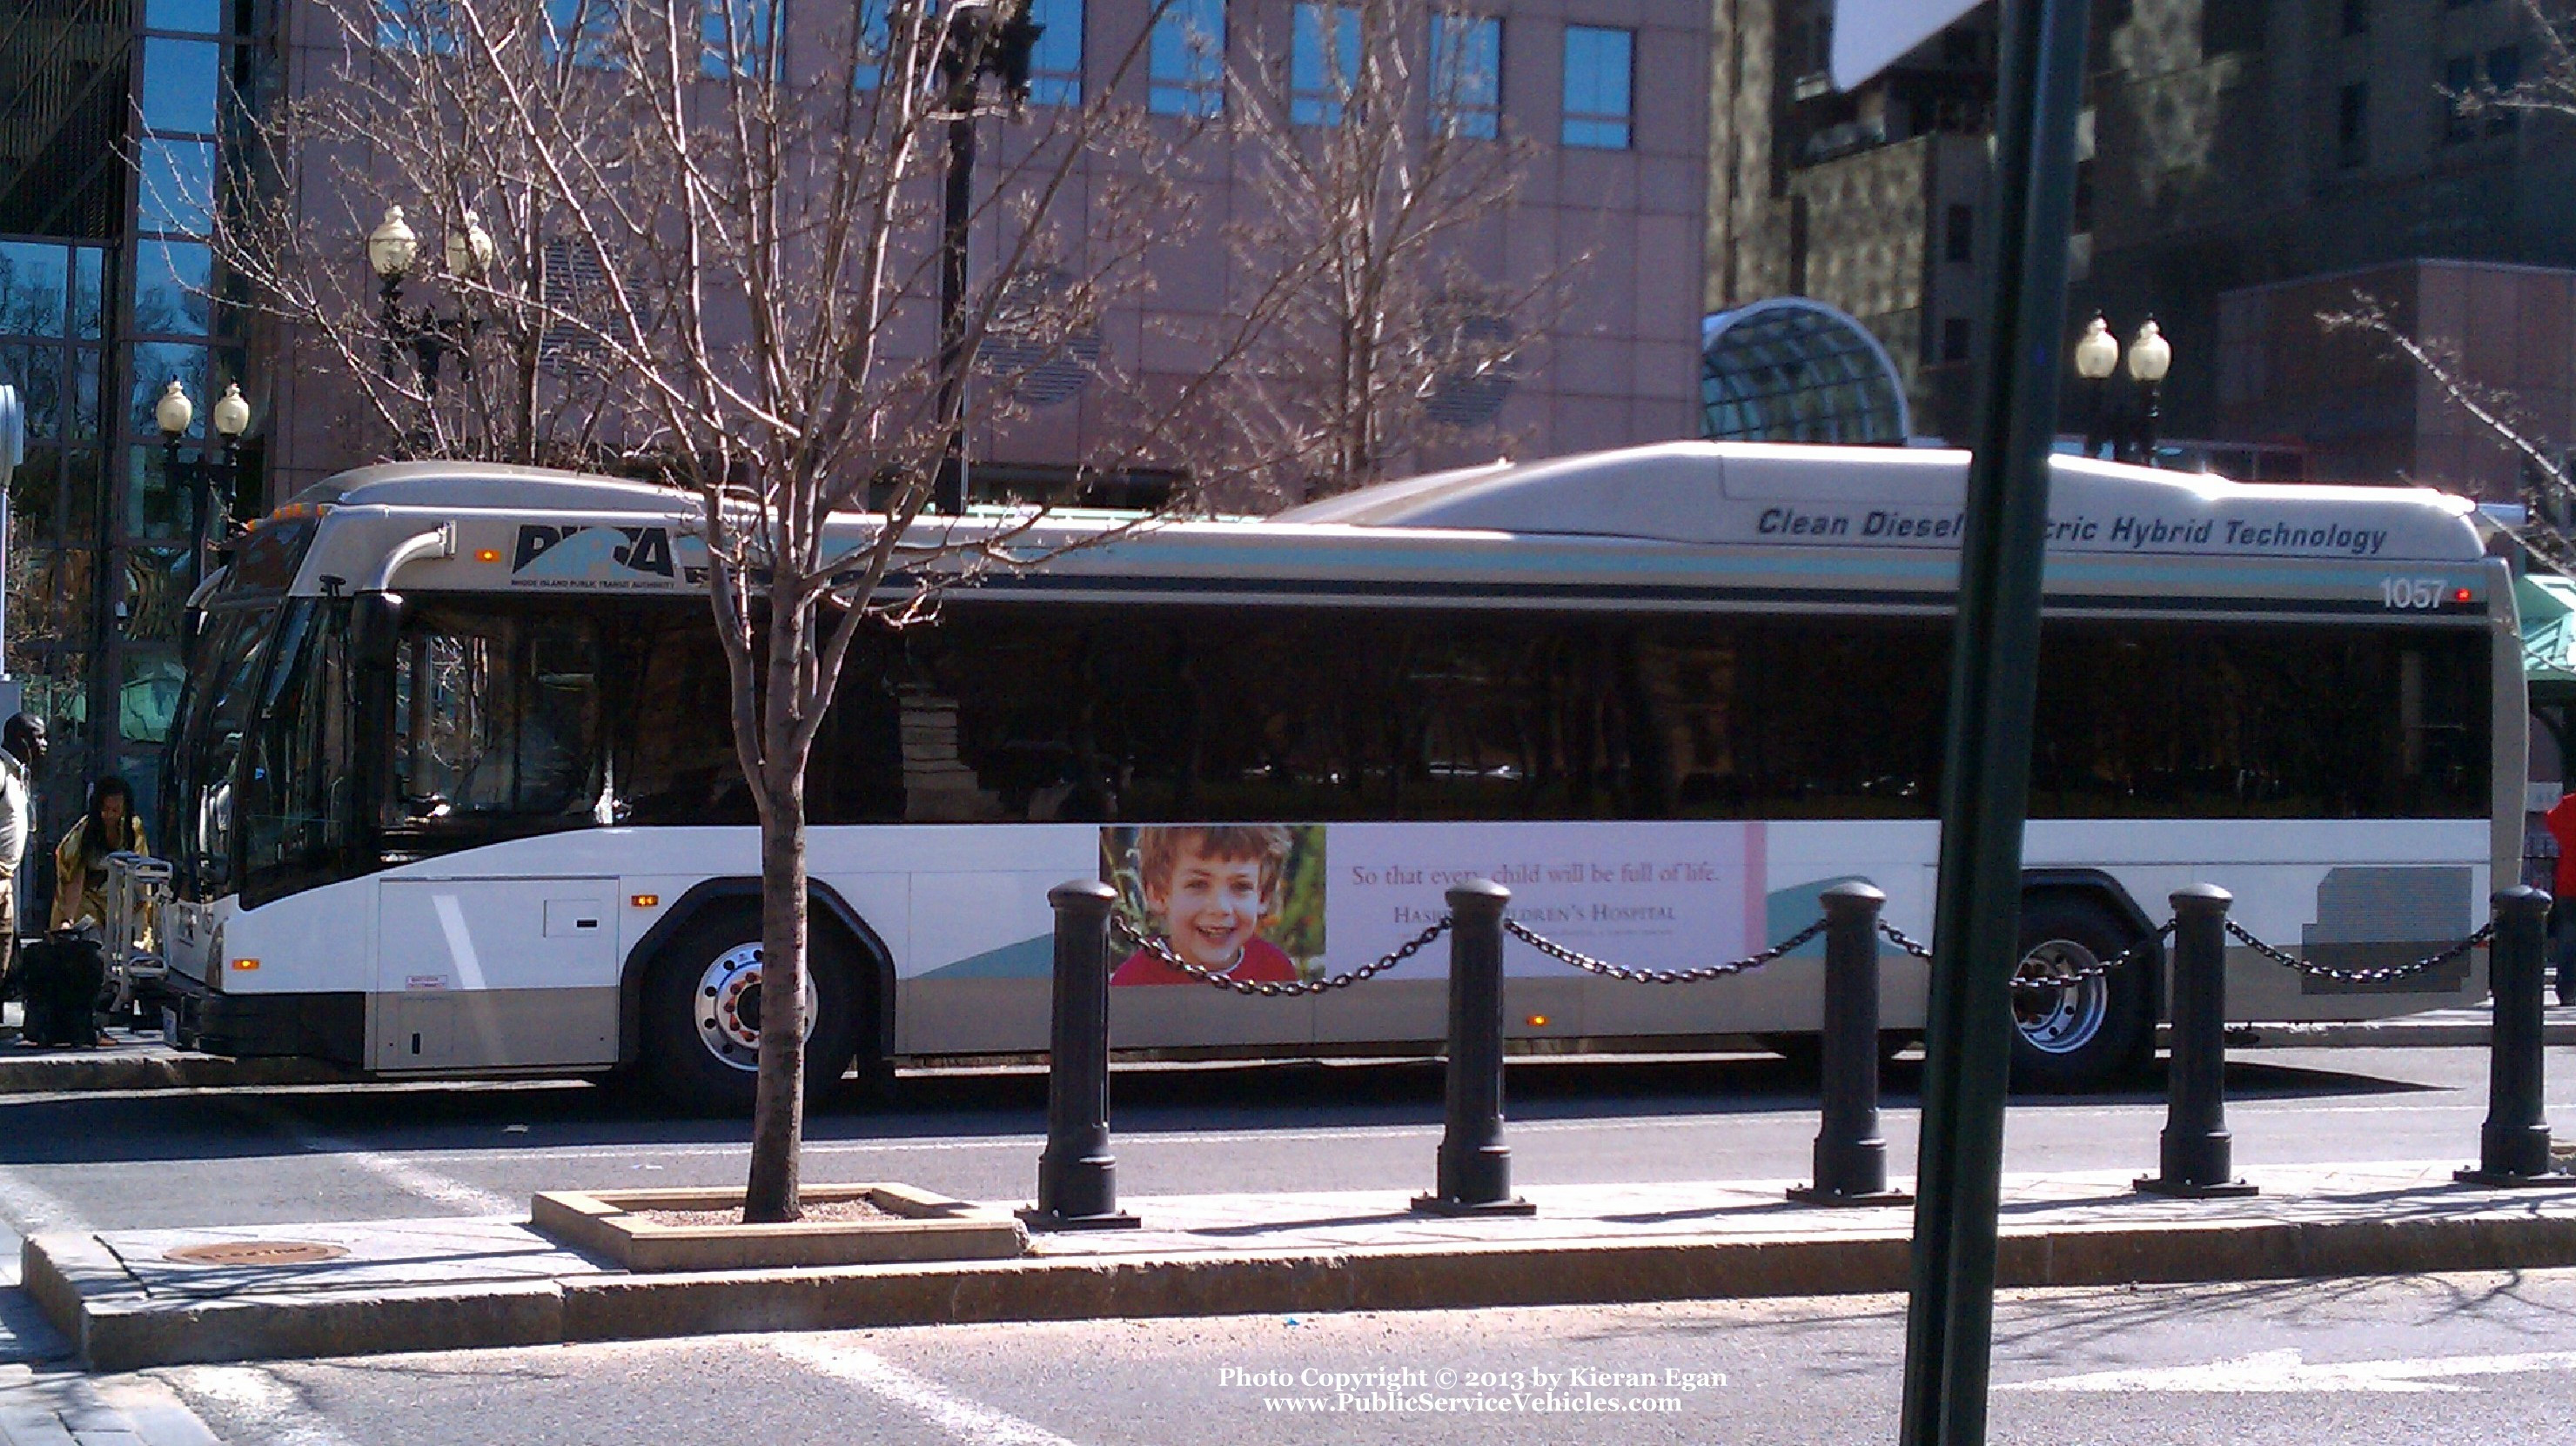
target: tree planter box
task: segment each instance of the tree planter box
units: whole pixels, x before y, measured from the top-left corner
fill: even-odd
[[[536,1230],[638,1272],[735,1270],[1016,1257],[1027,1252],[1027,1231],[1007,1212],[895,1184],[803,1186],[799,1197],[807,1206],[862,1199],[895,1218],[770,1224],[670,1225],[629,1212],[733,1210],[742,1208],[743,1190],[677,1188],[541,1193],[534,1198],[531,1223]]]

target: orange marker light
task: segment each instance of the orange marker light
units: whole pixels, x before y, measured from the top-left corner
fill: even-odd
[[[2472,591],[2467,588],[2458,588],[2453,595],[2453,602],[2467,604],[2472,601]]]
[[[501,552],[497,549],[486,548],[477,550],[475,554],[475,561],[482,563],[498,563],[501,559]]]
[[[1547,1026],[1550,1022],[1550,1017],[1544,1014],[1532,1014],[1526,1017],[1526,1025],[1534,1028]]]
[[[660,899],[658,894],[646,893],[631,895],[630,902],[634,907],[643,908],[650,908],[658,906]]]
[[[260,961],[255,958],[237,958],[231,961],[231,968],[236,971],[249,972],[258,970],[261,966]]]

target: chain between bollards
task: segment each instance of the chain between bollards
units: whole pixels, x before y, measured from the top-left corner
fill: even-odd
[[[1502,960],[1503,916],[1511,891],[1489,880],[1476,879],[1446,891],[1452,921],[1444,1135],[1437,1151],[1437,1193],[1414,1198],[1415,1211],[1443,1215],[1532,1214],[1535,1206],[1511,1194],[1508,1147],[1503,1143],[1504,1015]]]
[[[1822,1048],[1822,1096],[1820,1130],[1814,1143],[1814,1184],[1789,1190],[1789,1197],[1804,1203],[1843,1206],[1911,1204],[1913,1195],[1888,1188],[1886,1145],[1880,1126],[1878,1023],[1879,1019],[1878,922],[1886,895],[1866,883],[1850,881],[1826,889],[1819,899],[1825,913],[1826,967]]]
[[[2136,1191],[2178,1198],[2202,1199],[2252,1196],[2259,1188],[2235,1176],[2232,1165],[2232,1137],[2224,1121],[2224,1042],[2227,915],[2233,895],[2214,885],[2196,883],[2172,893],[2175,949],[2171,991],[2171,1053],[2168,1068],[2168,1119],[2160,1138],[2159,1175],[2137,1179]]]
[[[1048,1141],[1040,1160],[1037,1204],[1021,1217],[1034,1230],[1136,1228],[1137,1217],[1117,1209],[1114,1156],[1110,1149],[1109,1105],[1108,918],[1117,893],[1103,882],[1080,880],[1057,885],[1048,895],[1054,914],[1053,996],[1048,1101]]]
[[[2543,1101],[2546,921],[2552,896],[2534,888],[2517,886],[2493,894],[2494,932],[2490,972],[2492,1012],[2489,1110],[2481,1130],[2480,1166],[2454,1172],[2460,1182],[2488,1186],[2565,1185],[2572,1177],[2554,1168]]]

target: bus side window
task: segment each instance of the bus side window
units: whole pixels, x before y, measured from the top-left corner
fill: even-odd
[[[734,749],[731,727],[731,681],[728,664],[701,603],[629,633],[621,705],[624,715],[616,757],[619,821],[638,825],[743,824],[757,822],[757,811]]]

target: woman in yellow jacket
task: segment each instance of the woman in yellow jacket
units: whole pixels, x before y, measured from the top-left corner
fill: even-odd
[[[118,851],[149,852],[134,810],[131,788],[120,778],[112,776],[99,779],[90,788],[86,813],[55,849],[56,875],[51,922],[54,930],[100,925],[106,917],[107,857]]]

